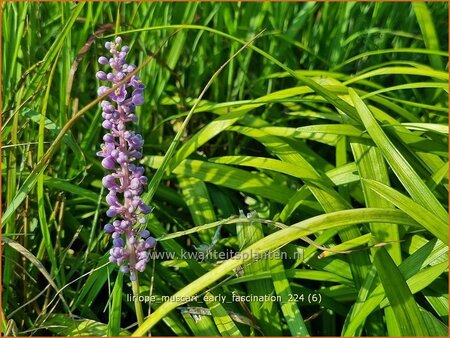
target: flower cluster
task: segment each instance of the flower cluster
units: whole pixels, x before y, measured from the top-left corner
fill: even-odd
[[[113,247],[110,251],[110,261],[118,264],[121,271],[125,273],[129,272],[131,280],[136,280],[138,272],[143,272],[149,259],[149,250],[155,246],[156,242],[147,230],[139,230],[139,224],[146,224],[145,215],[152,211],[142,200],[140,196],[143,191],[143,185],[147,184],[147,179],[144,175],[144,168],[131,163],[141,158],[143,142],[141,135],[135,133],[131,130],[127,130],[127,123],[137,121],[137,117],[134,113],[136,107],[144,102],[143,94],[145,86],[137,75],[133,75],[130,80],[120,86],[108,96],[110,100],[105,100],[101,102],[103,122],[102,126],[108,131],[103,137],[103,143],[97,155],[103,158],[102,163],[103,168],[114,171],[103,178],[102,183],[110,191],[106,197],[109,208],[106,213],[108,217],[116,219],[110,223],[106,224],[104,230],[113,236]],[[97,72],[98,79],[111,82],[111,87],[101,86],[98,90],[98,96],[102,95],[122,81],[131,72],[135,70],[136,66],[127,64],[125,60],[129,50],[129,46],[120,46],[122,42],[121,38],[117,37],[114,42],[107,42],[105,46],[113,56],[109,59],[102,55],[97,61],[102,65],[110,65],[112,71],[108,73],[101,71]]]

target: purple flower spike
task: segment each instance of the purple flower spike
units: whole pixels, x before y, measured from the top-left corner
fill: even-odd
[[[105,232],[111,235],[113,242],[113,247],[110,251],[110,261],[117,264],[123,273],[129,273],[132,281],[137,280],[137,272],[143,272],[149,259],[149,252],[156,245],[156,241],[147,230],[137,229],[146,223],[146,216],[152,209],[143,202],[140,196],[148,179],[144,175],[144,168],[131,163],[142,157],[142,149],[144,142],[141,135],[135,133],[127,128],[128,123],[136,122],[135,107],[144,103],[144,85],[137,75],[133,75],[129,81],[119,87],[108,96],[109,100],[103,100],[101,104],[103,121],[102,126],[108,131],[103,137],[104,142],[101,146],[101,151],[97,152],[97,156],[101,157],[103,167],[114,172],[105,176],[102,181],[103,186],[109,190],[106,200],[109,206],[106,213],[108,217],[115,217],[114,221],[107,223],[104,227]],[[136,66],[127,64],[125,60],[129,51],[129,46],[120,46],[123,40],[118,36],[114,41],[105,43],[105,47],[113,57],[100,56],[98,62],[102,65],[109,65],[112,69],[105,71],[99,71],[96,75],[99,80],[109,81],[109,86],[101,86],[98,90],[98,95],[101,96],[124,79],[131,72],[135,70]]]

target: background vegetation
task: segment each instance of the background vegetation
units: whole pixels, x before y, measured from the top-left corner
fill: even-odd
[[[448,52],[448,3],[123,3],[2,3],[2,332],[7,335],[142,335],[151,329],[152,335],[374,335],[448,335]],[[145,140],[143,164],[149,178],[155,177],[145,197],[155,208],[147,227],[159,241],[156,251],[177,254],[173,259],[155,259],[140,277],[141,295],[155,295],[150,317],[138,328],[129,280],[106,262],[111,243],[104,233],[106,204],[100,178],[105,174],[96,155],[102,137],[101,112],[96,102],[98,57],[104,53],[103,44],[118,32],[131,48],[130,56],[137,65],[152,57],[139,74],[147,86],[145,104],[139,108],[138,128]],[[283,251],[291,258],[249,261],[207,259],[203,261],[182,258],[182,252],[243,251]],[[161,302],[161,296],[207,295],[279,295],[283,301],[217,302]],[[215,72],[242,46],[260,32],[260,36],[231,61],[214,80],[201,101],[196,100]],[[165,170],[156,173],[177,133],[182,137]],[[182,122],[195,104],[192,116],[185,129]],[[145,315],[150,304],[143,301]]]

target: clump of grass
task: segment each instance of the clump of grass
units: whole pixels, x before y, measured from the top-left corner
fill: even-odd
[[[441,49],[448,44],[448,3],[63,3],[24,3],[3,4],[2,131],[2,281],[2,332],[6,335],[146,335],[150,330],[153,335],[326,335],[411,336],[448,335],[448,53]],[[144,309],[145,320],[137,325],[131,284],[108,260],[108,240],[103,231],[107,206],[101,181],[104,171],[96,154],[102,135],[102,117],[96,92],[97,59],[106,40],[119,33],[130,47],[141,78],[147,83],[145,104],[137,109],[137,129],[145,141],[141,163],[151,181],[142,199],[156,208],[145,225],[158,242],[154,257],[140,277],[139,303]],[[213,255],[228,252],[224,259]]]

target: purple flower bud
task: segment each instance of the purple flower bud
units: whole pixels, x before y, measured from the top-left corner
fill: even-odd
[[[106,78],[107,78],[108,81],[113,82],[115,77],[113,73],[108,73]]]
[[[115,230],[114,226],[113,225],[108,223],[108,225],[107,223],[104,227],[105,232],[112,234]]]
[[[116,184],[115,177],[112,175],[107,175],[102,179],[102,183],[105,188],[110,189],[116,186]]]
[[[123,153],[119,153],[117,160],[118,163],[121,164],[126,163],[128,160],[128,156]]]
[[[135,269],[140,272],[143,272],[145,268],[146,263],[145,260],[141,260],[137,262],[135,266]]]
[[[109,205],[114,206],[118,206],[119,204],[118,199],[115,193],[114,192],[110,192],[106,197],[106,200]]]
[[[118,214],[118,210],[115,208],[111,208],[107,210],[106,215],[109,217],[113,217],[117,215]]]
[[[122,121],[118,123],[117,129],[120,131],[124,131],[126,127],[125,126],[125,125]]]
[[[138,151],[134,150],[136,151],[132,151],[130,154],[130,156],[135,157],[133,158],[138,159],[142,158],[142,153]]]
[[[118,81],[120,81],[124,79],[125,77],[124,73],[120,72],[117,72],[115,76],[115,79]]]
[[[119,45],[122,43],[122,38],[120,37],[116,37],[115,42],[118,46]]]
[[[97,78],[101,80],[106,80],[106,73],[102,71],[100,71],[96,73]]]
[[[144,173],[144,168],[141,166],[139,166],[135,168],[134,173],[137,176],[135,177],[139,177],[143,175]]]
[[[113,125],[111,121],[109,120],[105,120],[104,122],[103,120],[102,126],[106,129],[112,129],[113,127]]]
[[[129,224],[127,221],[122,221],[120,224],[120,228],[124,230],[128,228]]]
[[[105,65],[109,63],[108,59],[106,57],[102,56],[98,59],[99,64]]]
[[[105,100],[103,102],[102,100],[101,107],[102,107],[104,112],[109,113],[113,112],[115,110],[113,105],[109,102]]]
[[[129,73],[130,73],[136,69],[136,66],[134,65],[129,65],[126,67],[126,71]]]
[[[153,248],[156,244],[156,242],[155,238],[151,237],[148,237],[145,241],[145,243],[148,249],[149,249]]]
[[[140,202],[139,208],[141,209],[142,213],[147,214],[151,212],[152,210],[152,208],[151,208],[142,202],[141,204]]]
[[[139,251],[137,254],[137,258],[139,261],[143,261],[145,263],[147,262],[149,255],[147,251]],[[144,244],[144,248],[141,250],[146,250],[145,246]]]
[[[137,178],[133,178],[130,183],[129,187],[132,189],[136,189],[138,188],[140,184],[138,183],[140,183],[138,179]]]
[[[114,142],[115,140],[114,136],[111,134],[108,133],[103,136],[103,140],[106,142]]]
[[[101,163],[104,168],[107,169],[114,169],[115,167],[115,163],[112,157],[107,157],[103,159]]]
[[[149,231],[145,229],[146,230],[142,230],[140,233],[140,236],[145,239],[150,236],[150,232]]]
[[[102,86],[100,87],[99,88],[97,92],[98,96],[100,96],[104,95],[107,91],[111,89],[110,87]]]
[[[122,238],[119,237],[119,238],[114,239],[113,241],[113,245],[116,247],[122,247],[124,246],[124,242]]]
[[[138,105],[142,105],[144,101],[144,97],[143,97],[142,93],[138,93],[140,94],[136,94],[132,96],[132,101],[134,104],[138,106]]]

